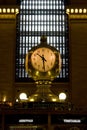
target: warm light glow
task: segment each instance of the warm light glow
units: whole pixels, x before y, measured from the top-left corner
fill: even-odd
[[[82,13],[82,9],[79,9],[79,13]]]
[[[72,8],[70,9],[68,8],[67,7],[66,12],[67,14],[71,13],[71,14],[75,13],[73,14],[78,14],[76,13],[81,14],[87,13],[87,9],[83,8],[85,9],[79,8],[81,9],[75,8],[76,9]]]
[[[37,94],[33,95],[37,97],[39,95]]]
[[[17,15],[19,13],[19,9],[16,8],[15,11]]]
[[[32,102],[35,100],[32,98],[29,100]]]
[[[55,98],[53,98],[52,101],[55,102],[58,100]]]
[[[12,102],[8,102],[8,105],[11,106],[12,106]]]
[[[20,100],[16,99],[16,103],[17,102]]]
[[[19,96],[20,100],[27,100],[27,94],[25,93],[21,93]]]
[[[2,9],[0,7],[0,13],[2,13]]]
[[[62,92],[62,93],[59,94],[59,99],[61,100],[65,100],[66,98],[66,94]]]
[[[14,9],[12,7],[11,12],[12,13],[14,13]]]
[[[39,75],[39,71],[36,71],[36,75],[38,76]]]
[[[51,75],[51,71],[48,71],[48,75],[50,76]]]
[[[0,8],[0,13],[6,13],[4,14],[9,13],[14,13],[18,14],[19,13],[19,9],[18,8],[14,9],[16,8]]]
[[[3,8],[3,13],[6,13],[6,10],[7,9]]]
[[[10,13],[10,8],[8,8],[7,11],[7,13]]]
[[[78,13],[78,9],[75,9],[75,13]]]
[[[52,96],[52,94],[49,94],[49,96]]]
[[[83,9],[83,13],[86,13],[87,11],[86,9]]]
[[[66,9],[66,13],[69,14],[70,10],[68,9]]]
[[[71,13],[74,13],[74,9],[71,9]]]
[[[3,102],[6,102],[6,96],[3,97]]]

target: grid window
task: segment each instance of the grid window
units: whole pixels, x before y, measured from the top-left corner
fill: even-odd
[[[68,81],[69,77],[69,71],[68,48],[68,18],[66,12],[65,4],[64,0],[22,0],[20,3],[20,12],[18,16],[17,17],[17,33],[16,52],[16,81],[31,81],[31,79],[26,72],[25,67],[25,59],[26,53],[34,46],[38,46],[36,45],[40,44],[40,39],[41,35],[46,35],[47,37],[47,43],[57,48],[60,52],[62,59],[62,69],[60,74],[56,79],[56,81]]]

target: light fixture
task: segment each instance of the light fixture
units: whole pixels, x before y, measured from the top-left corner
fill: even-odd
[[[32,98],[31,97],[30,102],[34,102],[34,98]]]
[[[71,9],[70,12],[73,13],[74,13],[74,9]]]
[[[16,103],[17,102],[20,100],[16,99]]]
[[[17,8],[0,8],[0,14],[18,14],[19,13],[19,9]]]
[[[21,93],[19,96],[20,100],[27,100],[27,94],[25,93]]]
[[[14,13],[15,11],[15,9],[13,7],[11,10],[11,13]]]
[[[62,101],[66,100],[66,96],[67,98],[66,93],[62,92],[61,92],[59,95],[59,100]]]
[[[52,98],[52,101],[55,102],[58,100],[56,98]]]
[[[83,9],[83,13],[87,13],[87,10],[85,9]]]
[[[85,7],[84,9],[80,8],[67,8],[66,11],[67,14],[86,14],[87,13],[87,9]]]
[[[10,8],[8,8],[7,11],[7,13],[10,13]]]
[[[78,13],[78,9],[76,7],[75,12],[76,13]]]
[[[79,13],[82,13],[84,11],[81,9],[79,9]]]
[[[2,13],[2,9],[0,7],[0,13]]]
[[[63,119],[64,123],[81,123],[81,119],[64,119],[64,121]]]
[[[6,13],[6,8],[3,8],[3,13]]]

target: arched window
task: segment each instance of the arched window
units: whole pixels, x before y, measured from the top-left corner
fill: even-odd
[[[17,17],[17,33],[16,52],[16,74],[15,72],[16,81],[31,81],[31,79],[28,75],[25,70],[25,63],[24,65],[25,60],[25,56],[28,51],[29,50],[34,46],[38,45],[40,42],[40,38],[43,34],[47,36],[47,41],[50,45],[55,47],[59,50],[62,57],[62,69],[60,74],[56,79],[56,81],[68,81],[69,79],[69,61],[68,57],[69,53],[68,48],[68,17],[66,13],[65,3],[64,0],[21,0],[20,5],[20,12],[18,16]]]

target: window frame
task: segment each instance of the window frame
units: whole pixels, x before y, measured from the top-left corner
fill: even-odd
[[[65,37],[65,42],[62,46],[62,44],[60,44],[57,46],[61,48],[58,50],[63,52],[66,51],[64,56],[66,57],[64,58],[63,59],[63,54],[61,54],[62,58],[62,64],[63,62],[62,66],[63,66],[65,61],[66,63],[67,61],[65,71],[67,71],[68,75],[64,78],[63,76],[61,79],[61,76],[59,76],[53,81],[56,82],[68,82],[69,80],[69,34],[68,19],[68,15],[66,13],[66,9],[64,9],[64,14],[66,23],[64,27],[65,27],[65,32],[64,39]],[[15,21],[17,21],[16,26],[17,24],[16,31],[17,29],[16,34],[17,34],[16,37],[17,37],[16,40],[16,59],[15,63],[16,61],[15,70],[15,82],[31,82],[35,81],[30,77],[27,77],[29,76],[23,78],[22,76],[20,79],[20,75],[18,78],[17,71],[19,71],[19,67],[17,66],[20,66],[19,63],[17,63],[17,61],[19,62],[21,60],[23,60],[23,64],[24,63],[24,59],[23,59],[18,58],[20,57],[24,58],[25,55],[20,55],[19,53],[20,45],[22,45],[18,43],[21,41],[22,38],[22,42],[23,40],[23,33],[21,38],[20,40],[20,37],[19,37],[21,33],[20,30],[20,25],[22,24],[19,24],[20,22],[21,9],[20,12],[17,16],[17,20]],[[26,44],[25,46],[23,43],[22,50],[24,54],[24,45],[25,47],[28,46],[28,50],[30,49],[29,45]],[[38,40],[35,44],[35,42],[31,45],[31,49],[34,45],[35,47],[38,43],[39,44]],[[27,38],[28,40],[29,42],[29,39],[27,37],[28,37],[29,33],[29,30],[24,33],[28,32],[28,35],[27,36],[25,41],[27,41]],[[63,41],[63,37],[60,36],[60,41]],[[39,38],[41,35],[40,31],[38,34]],[[50,35],[52,35],[52,31],[50,31]],[[54,30],[55,34],[59,32],[57,31],[57,32],[55,31]],[[24,9],[22,13],[25,13]],[[48,37],[48,32],[46,33],[47,35]],[[51,45],[52,45],[50,42],[48,43]],[[33,35],[36,36],[36,35],[37,34]],[[32,38],[35,39],[35,37]],[[53,45],[53,46],[57,47],[54,45]],[[66,48],[65,49],[65,50],[62,49]],[[65,6],[66,8],[66,3]],[[59,34],[61,35],[63,34]],[[23,69],[22,71],[24,71]],[[61,18],[61,15],[60,16]],[[23,21],[23,18],[22,19]],[[60,23],[61,25],[61,22]],[[60,32],[61,33],[61,30]],[[32,34],[31,35],[32,37]],[[63,74],[63,71],[62,72]],[[25,77],[25,74],[24,75]],[[19,59],[19,61],[18,60]]]

